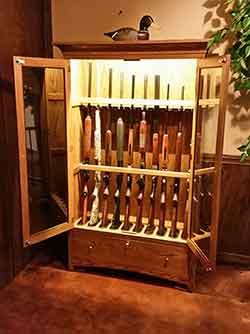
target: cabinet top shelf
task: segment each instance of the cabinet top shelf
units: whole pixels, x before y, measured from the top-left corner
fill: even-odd
[[[122,98],[124,99],[116,98],[96,98],[98,97],[90,98],[86,97],[82,97],[78,99],[78,103],[72,103],[72,107],[78,107],[81,105],[87,105],[89,104],[98,106],[106,106],[110,105],[115,106],[119,106],[121,105],[125,107],[133,105],[135,107],[141,107],[145,106],[148,108],[156,106],[161,107],[177,108],[192,109],[195,107],[195,101],[191,100],[176,100],[144,99],[134,99]],[[213,99],[199,99],[199,106],[203,107],[214,106],[219,104],[219,98],[215,98]]]
[[[55,42],[54,45],[62,51],[64,58],[73,59],[81,58],[98,59],[110,59],[114,58],[121,59],[132,59],[147,58],[151,59],[162,58],[205,58],[207,51],[207,39],[181,39],[179,40],[157,40],[139,41],[141,40],[133,41],[109,41],[91,42],[93,41],[85,42]]]

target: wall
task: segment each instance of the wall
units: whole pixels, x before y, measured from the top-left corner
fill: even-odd
[[[151,39],[188,38],[204,38],[212,26],[217,27],[225,22],[223,15],[223,1],[215,0],[190,0],[186,1],[180,0],[157,0],[159,1],[145,0],[130,1],[122,0],[107,0],[103,2],[99,0],[93,0],[88,2],[85,0],[52,0],[52,15],[53,37],[53,41],[76,41],[99,40],[107,40],[103,32],[111,31],[119,27],[126,26],[136,27],[141,17],[145,14],[150,14],[160,26],[160,29],[151,31]],[[250,119],[247,107],[249,104],[246,99],[241,98],[229,106],[226,118],[226,128],[224,148],[224,154],[229,155],[239,155],[237,148],[249,134]],[[245,106],[239,109],[238,104],[239,102]],[[230,100],[234,99],[233,95],[230,95]]]

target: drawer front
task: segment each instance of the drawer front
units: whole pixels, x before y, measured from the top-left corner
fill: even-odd
[[[186,245],[176,245],[159,243],[148,240],[138,240],[125,236],[117,236],[113,234],[76,229],[71,232],[71,241],[70,245],[71,262],[73,266],[92,266],[119,269],[123,269],[152,275],[177,281],[186,284],[189,278],[188,269],[188,251]]]
[[[130,246],[127,253],[128,260],[131,266],[131,268],[139,271],[148,273],[154,275],[156,274],[161,277],[166,277],[170,279],[175,280],[186,281],[188,278],[188,254],[187,247],[181,247],[169,244],[164,245],[151,242],[143,241],[131,241]]]

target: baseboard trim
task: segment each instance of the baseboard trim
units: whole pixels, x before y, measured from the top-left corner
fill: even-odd
[[[217,257],[217,261],[220,263],[235,264],[237,264],[250,265],[250,256],[246,255],[232,253],[222,252],[220,253],[219,253]]]

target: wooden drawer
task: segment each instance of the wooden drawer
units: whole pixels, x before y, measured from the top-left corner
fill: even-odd
[[[127,254],[127,260],[129,261],[131,270],[134,270],[150,274],[168,278],[172,280],[185,281],[188,279],[188,254],[186,246],[178,246],[172,245],[168,243],[164,244],[154,243],[156,242],[140,241],[134,241],[134,240],[129,243]]]
[[[72,266],[92,266],[119,269],[123,269],[152,275],[173,280],[187,284],[189,279],[188,262],[188,250],[186,245],[177,245],[164,242],[157,242],[146,239],[138,240],[138,238],[133,237],[102,232],[75,229],[71,232],[70,253]]]

